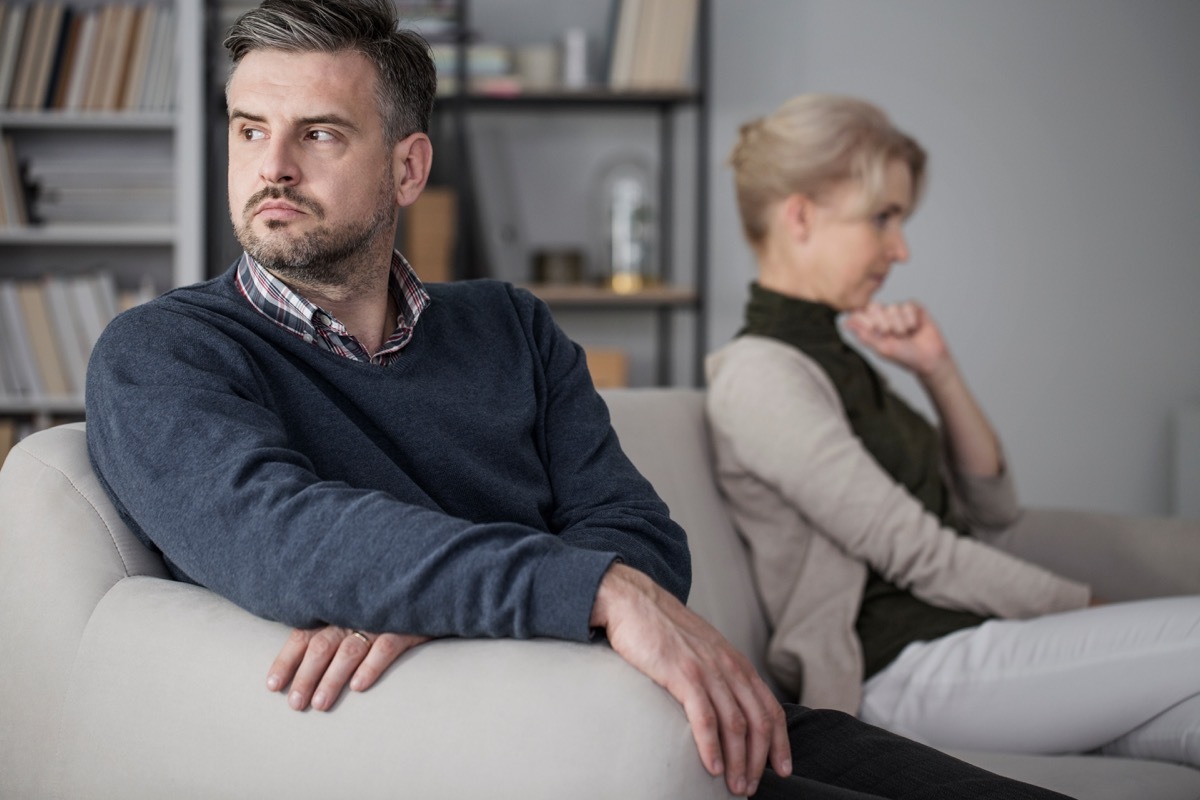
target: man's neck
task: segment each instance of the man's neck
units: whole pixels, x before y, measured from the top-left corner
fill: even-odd
[[[375,354],[394,331],[399,310],[390,292],[391,261],[389,256],[385,268],[348,284],[334,285],[311,285],[300,283],[288,277],[272,273],[291,289],[341,322],[368,353]]]

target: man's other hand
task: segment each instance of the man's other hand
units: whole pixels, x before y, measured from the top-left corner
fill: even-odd
[[[351,690],[361,692],[372,686],[388,667],[409,649],[428,641],[430,637],[387,633],[376,635],[335,626],[327,626],[311,630],[294,629],[268,672],[267,685],[270,691],[281,691],[290,685],[287,702],[293,709],[303,710],[311,704],[315,710],[325,711],[330,709],[348,683]]]
[[[775,771],[783,777],[791,773],[790,751],[782,708],[749,661],[714,628],[639,571],[622,564],[614,564],[602,579],[591,615],[591,625],[604,628],[614,651],[665,689],[684,706],[704,767],[713,775],[724,774],[728,789],[736,795],[753,795],[768,758]]]

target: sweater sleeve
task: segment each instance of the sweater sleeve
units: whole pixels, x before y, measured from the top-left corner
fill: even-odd
[[[329,623],[369,630],[445,636],[585,639],[596,586],[621,549],[577,547],[569,538],[506,522],[474,523],[425,506],[406,503],[389,493],[322,479],[306,456],[291,445],[289,431],[272,409],[253,361],[235,343],[196,318],[156,306],[132,311],[113,322],[93,350],[87,383],[88,453],[107,491],[135,532],[158,547],[176,571],[260,616],[303,627]],[[602,470],[618,460],[606,452],[595,467]],[[563,414],[587,404],[578,398]]]
[[[514,290],[517,303],[530,307],[534,344],[543,365],[545,400],[543,452],[556,501],[549,524],[566,542],[585,550],[615,554],[622,562],[646,574],[681,601],[686,603],[691,581],[690,557],[684,531],[670,518],[667,506],[624,453],[612,428],[607,406],[594,388],[582,349],[558,327],[545,304],[522,290]]]
[[[937,606],[1008,618],[1021,618],[1080,607],[1088,603],[1089,589],[945,528],[879,466],[855,436],[839,405],[837,393],[816,364],[786,345],[748,338],[726,349],[712,371],[709,404],[712,426],[730,444],[735,462],[784,499],[820,533],[894,583]]]

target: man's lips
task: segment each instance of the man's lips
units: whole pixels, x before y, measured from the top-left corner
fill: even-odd
[[[271,220],[286,220],[304,216],[306,212],[291,204],[283,201],[275,200],[270,200],[260,205],[256,211],[255,216]]]

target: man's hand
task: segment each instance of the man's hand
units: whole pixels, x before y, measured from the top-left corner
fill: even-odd
[[[348,683],[353,691],[366,691],[394,661],[411,648],[428,641],[430,637],[386,633],[377,636],[334,626],[309,630],[294,629],[268,672],[267,685],[270,691],[281,691],[291,683],[288,702],[293,709],[302,710],[311,704],[314,709],[322,711],[329,710]]]
[[[718,631],[639,571],[622,564],[612,565],[599,586],[590,624],[604,628],[614,651],[665,689],[683,705],[705,768],[714,776],[724,773],[729,790],[737,795],[754,794],[768,757],[775,771],[783,777],[791,773],[790,751],[782,708],[748,660],[722,637]]]
[[[873,303],[847,317],[846,326],[865,345],[883,357],[913,372],[920,378],[931,378],[950,363],[949,350],[939,328],[926,310],[919,303],[910,301],[891,305]]]

